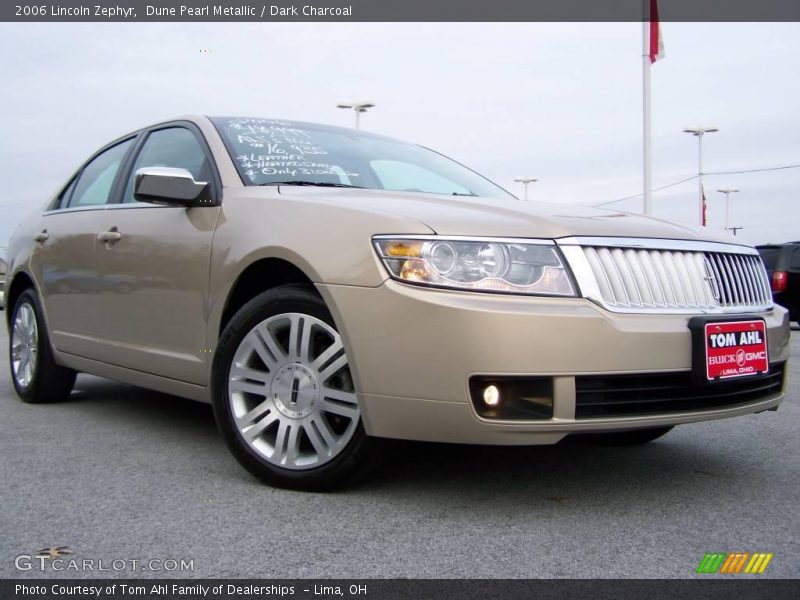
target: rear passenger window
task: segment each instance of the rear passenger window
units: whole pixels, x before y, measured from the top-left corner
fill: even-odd
[[[174,127],[155,131],[149,134],[137,157],[127,183],[123,202],[136,202],[134,195],[134,184],[136,173],[139,169],[147,167],[161,167],[182,168],[188,170],[196,180],[206,182],[211,181],[211,167],[206,155],[200,143],[194,134],[187,129],[180,127]]]
[[[792,256],[790,264],[790,268],[800,270],[800,248],[798,248],[793,250]]]
[[[63,191],[60,195],[56,204],[56,208],[66,208],[67,206],[78,179],[76,176]]]
[[[768,271],[774,271],[775,267],[781,252],[780,248],[759,248],[758,251]]]
[[[68,207],[91,206],[102,205],[108,202],[112,187],[120,166],[133,142],[132,139],[116,145],[101,153],[85,166],[78,178],[68,202]]]

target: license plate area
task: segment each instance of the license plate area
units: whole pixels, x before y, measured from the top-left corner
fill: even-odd
[[[692,350],[693,378],[696,382],[710,384],[765,375],[769,372],[769,362],[766,324],[764,319],[749,316],[739,317],[695,317],[688,323],[692,333]]]

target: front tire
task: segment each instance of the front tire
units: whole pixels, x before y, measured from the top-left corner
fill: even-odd
[[[48,403],[62,401],[68,397],[74,385],[76,372],[55,363],[41,307],[37,296],[32,289],[27,289],[19,296],[13,308],[9,341],[9,358],[13,384],[19,397],[26,403]]]
[[[217,423],[229,448],[241,465],[258,478],[272,486],[310,491],[325,491],[342,485],[371,465],[377,455],[379,441],[366,435],[345,349],[330,314],[321,298],[306,286],[279,286],[261,294],[249,302],[234,315],[220,339],[215,357],[212,378],[213,409]]]

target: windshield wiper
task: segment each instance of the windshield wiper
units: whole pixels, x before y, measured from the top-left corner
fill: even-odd
[[[478,195],[473,192],[469,191],[468,193],[464,193],[454,192],[451,194],[454,196],[462,196],[477,197]]]
[[[282,185],[293,186],[307,186],[328,187],[351,188],[365,189],[361,186],[358,186],[347,184],[328,182],[315,182],[300,180],[294,180],[290,181],[267,182],[257,185],[262,186],[278,186]]]

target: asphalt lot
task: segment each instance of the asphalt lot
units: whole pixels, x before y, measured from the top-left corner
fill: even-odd
[[[14,557],[52,546],[69,546],[78,560],[193,559],[194,577],[580,577],[691,577],[706,552],[761,551],[775,553],[764,577],[800,578],[800,331],[793,330],[788,398],[779,411],[681,427],[651,445],[631,449],[574,445],[525,448],[494,448],[398,443],[377,476],[353,489],[328,495],[282,491],[263,486],[240,468],[224,447],[207,406],[83,375],[70,401],[59,405],[31,406],[16,400],[7,366],[7,337],[4,324],[0,336],[0,541],[0,577],[114,577],[117,572],[16,571]],[[164,572],[124,570],[119,576],[165,576]]]

